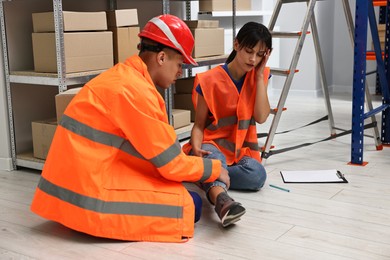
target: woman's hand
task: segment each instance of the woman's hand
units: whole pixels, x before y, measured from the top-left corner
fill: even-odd
[[[264,56],[260,62],[257,66],[256,69],[256,73],[257,77],[262,79],[263,75],[264,69],[265,68],[269,58],[271,51],[271,49],[267,49],[267,50],[264,54]]]
[[[197,149],[193,148],[192,151],[193,155],[200,157],[204,157],[206,155],[212,154],[210,153],[212,152],[201,149]]]

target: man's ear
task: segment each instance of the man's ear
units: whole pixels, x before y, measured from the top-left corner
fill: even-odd
[[[157,55],[157,61],[159,65],[161,65],[165,62],[166,58],[166,53],[164,51],[160,51]]]

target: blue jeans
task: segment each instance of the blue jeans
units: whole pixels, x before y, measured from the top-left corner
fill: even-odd
[[[266,172],[264,166],[256,160],[250,157],[245,156],[236,164],[228,166],[226,164],[226,159],[224,155],[218,148],[211,144],[202,144],[202,149],[212,153],[203,157],[211,159],[217,159],[221,161],[224,168],[228,170],[229,175],[230,179],[230,189],[235,190],[257,191],[261,189],[265,183],[266,177]],[[211,183],[204,183],[203,187],[206,192],[213,186],[220,186],[226,189],[226,185],[218,180]]]

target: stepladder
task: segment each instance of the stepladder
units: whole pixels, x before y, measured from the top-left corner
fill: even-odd
[[[318,69],[319,76],[324,103],[326,108],[330,137],[336,136],[336,129],[332,109],[330,99],[323,58],[321,50],[315,12],[317,3],[325,1],[335,1],[333,0],[277,0],[268,26],[274,38],[280,38],[280,42],[284,38],[292,38],[296,39],[295,49],[294,49],[290,64],[287,69],[279,69],[271,68],[271,74],[285,77],[284,84],[280,94],[279,100],[276,108],[270,110],[273,115],[272,122],[264,145],[261,152],[262,162],[264,165],[270,156],[276,153],[271,149],[278,125],[281,119],[282,114],[285,109],[285,105],[291,86],[294,76],[298,71],[297,65],[300,58],[303,46],[309,35],[313,42]],[[306,9],[301,26],[298,31],[291,32],[275,31],[276,24],[282,8],[289,8],[290,5],[296,3],[306,3]],[[350,7],[348,0],[341,0],[347,24],[348,30],[350,34],[353,46],[354,42],[353,28],[354,28]],[[374,132],[376,142],[380,142],[378,137],[379,133],[377,129]],[[367,105],[372,107],[370,98],[367,98]],[[376,120],[374,116],[370,120]]]

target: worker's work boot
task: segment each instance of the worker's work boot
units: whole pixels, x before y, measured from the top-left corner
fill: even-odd
[[[215,206],[215,210],[221,220],[222,227],[226,227],[240,220],[240,217],[245,214],[246,211],[244,207],[239,203],[233,200],[226,192],[221,192],[217,197],[216,205]]]

